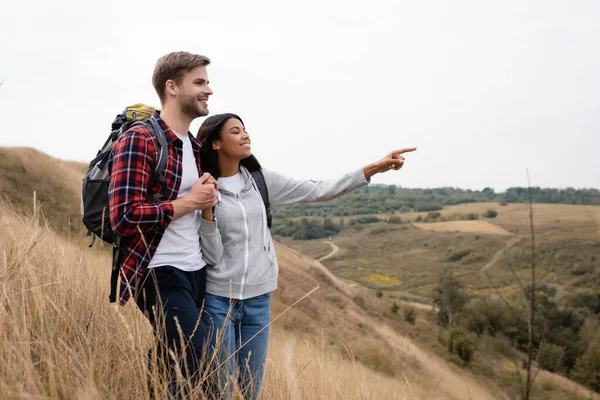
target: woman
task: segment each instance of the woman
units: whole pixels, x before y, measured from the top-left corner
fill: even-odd
[[[215,214],[223,245],[223,254],[221,260],[207,270],[207,284],[202,322],[208,328],[212,327],[210,338],[212,347],[220,348],[218,364],[225,366],[220,381],[220,390],[230,394],[235,386],[232,379],[239,370],[237,382],[245,397],[257,399],[264,372],[269,333],[270,311],[270,293],[277,288],[278,265],[267,221],[265,206],[256,184],[249,171],[261,169],[259,162],[252,154],[250,138],[240,117],[234,114],[221,114],[207,118],[199,129],[198,138],[202,143],[201,154],[201,169],[208,172],[218,181],[220,198],[215,208]],[[373,175],[393,169],[398,171],[404,164],[403,153],[416,150],[416,147],[394,151],[379,161],[347,174],[340,179],[325,181],[302,181],[289,178],[268,170],[262,170],[267,188],[271,209],[287,204],[329,200],[352,191],[368,183]]]

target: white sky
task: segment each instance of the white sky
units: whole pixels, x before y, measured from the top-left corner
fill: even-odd
[[[525,186],[528,167],[533,185],[548,187],[600,187],[600,1],[466,1],[306,0],[299,2],[275,1],[53,1],[22,0],[2,5],[0,19],[0,86],[0,146],[31,146],[59,158],[89,162],[104,141],[114,116],[129,104],[139,102],[160,105],[150,81],[155,62],[165,52],[184,50],[209,56],[212,62],[208,69],[214,95],[209,102],[211,113],[234,112],[242,117],[253,139],[253,151],[264,166],[298,178],[330,178],[372,162],[394,148],[418,146],[418,152],[407,156],[405,169],[376,176],[373,182],[415,187],[449,186],[478,189],[489,186],[499,191],[511,186]],[[202,121],[192,123],[194,134]]]

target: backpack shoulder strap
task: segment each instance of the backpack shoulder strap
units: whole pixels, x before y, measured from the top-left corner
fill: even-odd
[[[151,128],[157,139],[159,143],[159,156],[155,171],[162,176],[164,176],[164,172],[168,156],[168,146],[165,135],[163,131],[160,127],[158,123],[155,119],[151,117],[148,120],[150,123]]]
[[[250,171],[250,173],[256,183],[262,198],[265,205],[267,220],[267,225],[270,230],[272,223],[272,214],[271,214],[269,198],[267,186],[264,177],[264,175],[261,168],[257,170]]]
[[[137,121],[134,125],[141,124],[150,129],[157,139],[159,146],[159,152],[157,161],[151,177],[150,187],[160,184],[161,190],[153,196],[149,197],[149,201],[154,202],[168,197],[166,193],[167,188],[165,175],[164,173],[168,157],[168,145],[163,131],[156,120],[152,117],[146,120]]]

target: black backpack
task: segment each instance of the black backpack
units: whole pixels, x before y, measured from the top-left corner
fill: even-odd
[[[166,197],[166,181],[164,177],[164,172],[168,156],[168,147],[164,133],[155,119],[151,117],[153,108],[139,104],[126,108],[122,114],[117,115],[111,126],[111,133],[97,155],[90,163],[82,183],[82,194],[81,209],[83,223],[88,230],[88,235],[92,235],[92,240],[89,247],[93,246],[97,237],[112,245],[113,251],[111,282],[109,298],[110,302],[116,302],[116,290],[120,266],[120,259],[122,247],[122,238],[113,232],[110,221],[108,193],[110,177],[107,165],[112,147],[118,139],[134,126],[143,125],[150,129],[157,138],[159,145],[159,156],[151,176],[150,189],[160,184],[162,188],[152,197],[148,192],[148,201],[152,202]]]
[[[150,187],[160,184],[164,186],[165,181],[164,174],[168,153],[166,139],[156,120],[146,111],[139,112],[145,119],[137,119],[139,106],[127,107],[122,114],[117,115],[111,127],[111,132],[105,143],[98,152],[96,157],[90,162],[88,170],[83,179],[82,186],[81,210],[83,223],[88,230],[88,234],[93,237],[89,247],[93,246],[97,237],[110,244],[115,244],[117,237],[112,230],[109,215],[108,189],[110,181],[110,177],[107,165],[112,147],[117,140],[133,126],[143,125],[150,129],[157,137],[159,144],[159,157],[152,175]]]
[[[264,177],[262,170],[258,169],[259,170],[255,170],[249,171],[254,180],[257,185],[259,191],[265,205],[267,219],[267,223],[269,230],[272,225],[272,216],[271,212],[267,186]]]

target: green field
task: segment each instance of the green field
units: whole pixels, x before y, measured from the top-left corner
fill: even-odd
[[[531,247],[529,209],[526,204],[471,203],[452,206],[442,209],[442,216],[454,213],[481,213],[491,208],[498,210],[498,217],[485,222],[500,226],[514,235],[504,236],[489,234],[483,228],[481,232],[461,232],[459,223],[456,232],[437,232],[420,229],[411,223],[399,224],[377,223],[345,228],[331,240],[341,249],[336,255],[322,262],[337,276],[371,288],[384,290],[389,294],[404,294],[417,297],[427,302],[440,274],[445,271],[451,271],[468,285],[468,289],[472,294],[498,292],[509,294],[518,292],[518,286],[511,268],[524,279],[528,279],[531,262]],[[568,291],[575,287],[593,287],[600,284],[600,206],[587,206],[544,204],[533,204],[534,229],[536,233],[537,263],[543,281],[557,286],[559,292]],[[317,259],[330,252],[332,248],[322,239],[301,241],[279,238],[283,243]],[[518,243],[504,252],[493,266],[484,273],[480,271],[504,245],[518,237]],[[413,221],[418,216],[426,213],[414,213],[393,214],[404,221]],[[379,218],[386,220],[391,214],[378,214]],[[426,224],[434,227],[437,223]],[[460,258],[461,253],[468,253]]]

